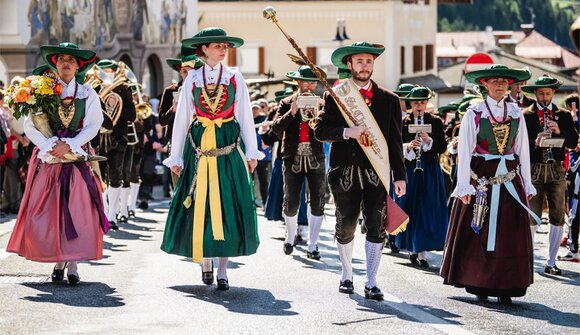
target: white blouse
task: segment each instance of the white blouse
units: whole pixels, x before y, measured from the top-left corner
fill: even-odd
[[[457,150],[458,154],[457,185],[452,194],[455,198],[470,194],[474,195],[476,192],[475,188],[470,184],[471,160],[476,145],[479,128],[475,124],[475,112],[482,112],[481,118],[489,118],[489,113],[483,100],[479,104],[469,107],[462,119],[459,131],[459,138]],[[511,118],[520,119],[518,132],[515,140],[514,149],[514,154],[518,155],[520,163],[520,173],[524,182],[525,191],[527,195],[535,195],[536,191],[531,181],[530,158],[528,136],[525,120],[518,106],[514,103],[507,102],[507,113]],[[494,118],[500,120],[504,114],[504,99],[497,102],[488,96],[486,99]]]
[[[70,97],[74,97],[75,88],[78,84],[77,99],[86,99],[85,108],[85,115],[83,121],[83,126],[79,133],[73,138],[58,138],[56,135],[49,138],[44,137],[35,127],[30,117],[26,118],[24,124],[24,130],[27,137],[39,148],[38,157],[42,162],[46,162],[55,158],[49,153],[56,144],[56,140],[61,140],[69,145],[73,153],[81,155],[87,155],[86,151],[82,149],[82,146],[89,142],[98,134],[103,122],[103,116],[99,96],[89,84],[79,84],[73,79],[68,84],[60,79],[59,80],[63,87],[61,98]]]
[[[241,74],[236,68],[224,66],[220,64],[212,68],[205,63],[206,79],[206,84],[216,84],[217,80],[219,76],[220,66],[223,66],[223,70],[220,84],[229,85],[231,77],[235,77],[236,87],[234,109],[234,114],[240,126],[240,134],[245,146],[246,151],[245,154],[247,159],[261,159],[265,156],[257,147],[257,141],[252,111],[250,105],[250,101],[249,94],[246,83]],[[179,96],[173,127],[173,132],[171,142],[172,149],[169,158],[163,161],[164,165],[171,167],[176,166],[183,167],[183,151],[187,137],[189,127],[195,113],[192,90],[194,82],[197,88],[204,86],[202,68],[195,70],[190,70],[183,84],[181,92]]]

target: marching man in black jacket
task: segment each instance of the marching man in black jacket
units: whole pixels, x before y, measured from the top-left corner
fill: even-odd
[[[562,163],[565,159],[566,148],[574,149],[577,145],[579,136],[574,126],[574,122],[569,111],[559,108],[552,100],[555,92],[561,84],[558,80],[545,75],[538,78],[533,85],[522,86],[522,90],[529,93],[535,93],[537,102],[521,112],[525,117],[530,146],[530,153],[532,182],[537,191],[537,195],[531,199],[530,204],[532,210],[537,216],[541,217],[544,202],[546,198],[548,202],[550,229],[549,240],[549,256],[544,272],[553,275],[561,275],[561,271],[556,265],[555,261],[563,233],[565,213],[565,199],[566,187],[565,171]],[[545,137],[564,138],[564,147],[556,148],[545,148],[540,146],[540,141]],[[536,226],[531,226],[532,235],[535,235]]]
[[[277,137],[282,139],[282,149],[284,188],[283,210],[287,232],[286,240],[283,247],[284,253],[288,255],[292,253],[298,228],[298,212],[300,205],[301,188],[306,177],[310,194],[310,210],[308,248],[307,257],[316,260],[320,259],[317,243],[319,234],[322,224],[326,181],[325,166],[325,156],[322,143],[315,138],[311,125],[318,109],[318,104],[309,108],[300,109],[297,104],[301,95],[313,94],[317,86],[317,78],[308,66],[303,65],[299,67],[298,71],[288,72],[286,76],[297,81],[299,91],[281,101],[278,110],[278,116],[272,127],[272,131]]]
[[[383,300],[383,295],[378,286],[376,279],[386,235],[385,228],[387,185],[383,185],[378,175],[385,171],[376,171],[357,141],[365,136],[365,127],[349,127],[332,96],[326,96],[325,107],[316,124],[315,133],[317,139],[331,142],[329,180],[330,187],[336,204],[336,219],[335,236],[342,266],[342,276],[338,292],[352,294],[354,290],[352,272],[352,257],[354,236],[361,208],[364,217],[365,243],[367,278],[364,291],[366,299]],[[399,196],[404,195],[406,190],[406,172],[403,157],[401,133],[401,116],[400,103],[397,95],[379,86],[371,79],[375,58],[384,52],[384,47],[366,42],[357,42],[350,46],[342,47],[334,51],[332,55],[333,64],[340,68],[348,68],[352,73],[352,81],[349,87],[358,87],[359,93],[351,89],[352,97],[350,101],[363,99],[361,104],[356,104],[359,110],[370,109],[367,122],[373,117],[380,130],[378,134],[370,134],[375,138],[384,137],[388,145],[388,157],[392,171],[395,193]]]

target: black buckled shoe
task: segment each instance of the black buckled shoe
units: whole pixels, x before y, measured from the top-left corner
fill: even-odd
[[[203,271],[203,267],[202,270],[202,282],[207,285],[212,285],[214,280],[213,268],[213,264],[212,262],[212,267],[210,271]]]
[[[53,273],[52,271],[51,278],[52,282],[60,282],[64,280],[64,272],[67,265],[67,263],[64,264],[66,265],[62,268],[64,269],[56,269],[56,265],[53,269]]]
[[[504,305],[512,305],[512,301],[511,297],[498,297],[498,303]]]
[[[389,242],[388,245],[391,251],[391,253],[395,254],[399,253],[400,250],[399,249],[396,245],[395,242]]]
[[[339,290],[340,293],[350,294],[354,293],[354,286],[352,281],[350,280],[346,280],[344,281],[340,281]]]
[[[119,230],[119,228],[115,221],[109,221],[109,226],[110,230],[115,230],[115,231]]]
[[[307,254],[307,258],[315,260],[320,260],[321,258],[319,250],[318,252],[318,247],[315,247],[317,248],[313,251],[312,252],[308,251]]]
[[[418,254],[409,254],[409,259],[412,265],[413,264],[419,264],[418,259]]]
[[[290,255],[293,251],[293,247],[294,248],[292,244],[288,243],[284,243],[283,250],[286,255]]]
[[[78,286],[80,282],[80,278],[78,274],[69,274],[68,276],[67,274],[68,284],[70,286]]]
[[[427,260],[423,259],[419,259],[419,266],[425,268],[429,268],[429,264]]]
[[[555,265],[552,267],[546,265],[544,271],[547,274],[554,275],[558,275],[558,276],[562,275],[562,273],[560,269]]]
[[[128,219],[126,216],[122,215],[121,215],[118,220],[120,224],[121,223],[127,223]]]
[[[229,290],[229,284],[227,279],[218,279],[217,282],[217,290],[221,291],[225,291]]]
[[[372,300],[381,301],[384,299],[384,295],[383,294],[379,288],[375,286],[371,288],[367,288],[366,285],[364,290],[365,294],[365,298],[368,299]]]
[[[128,213],[129,218],[133,218],[137,217],[135,215],[135,211],[131,210],[129,210]]]

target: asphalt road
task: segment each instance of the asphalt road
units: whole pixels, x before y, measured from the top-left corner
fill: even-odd
[[[463,290],[443,285],[438,273],[441,253],[429,253],[430,269],[420,269],[410,265],[405,254],[392,255],[385,249],[379,273],[379,285],[385,294],[385,302],[368,301],[364,297],[364,243],[362,235],[356,237],[354,256],[355,294],[345,295],[337,292],[340,275],[340,264],[332,236],[334,220],[332,207],[328,205],[319,245],[323,257],[321,261],[311,261],[305,257],[306,245],[299,245],[291,256],[282,253],[284,227],[281,222],[270,222],[259,215],[261,245],[256,255],[231,259],[228,273],[231,289],[225,292],[216,292],[215,287],[202,285],[200,266],[184,258],[166,254],[159,249],[168,205],[166,200],[156,202],[149,210],[137,212],[138,218],[106,236],[104,258],[100,261],[81,263],[79,267],[82,283],[78,288],[50,283],[49,278],[53,265],[30,262],[4,251],[14,222],[14,217],[3,218],[0,227],[0,334],[337,334],[580,334],[580,263],[557,262],[564,272],[562,277],[543,275],[543,267],[547,250],[547,234],[537,234],[535,283],[530,287],[526,296],[514,300],[513,306],[502,306],[493,301],[479,302]]]

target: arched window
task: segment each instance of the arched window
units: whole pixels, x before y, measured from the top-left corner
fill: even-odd
[[[148,58],[144,69],[142,78],[143,88],[143,92],[150,96],[152,98],[158,97],[162,93],[163,87],[163,71],[159,57],[155,54],[151,54]]]

